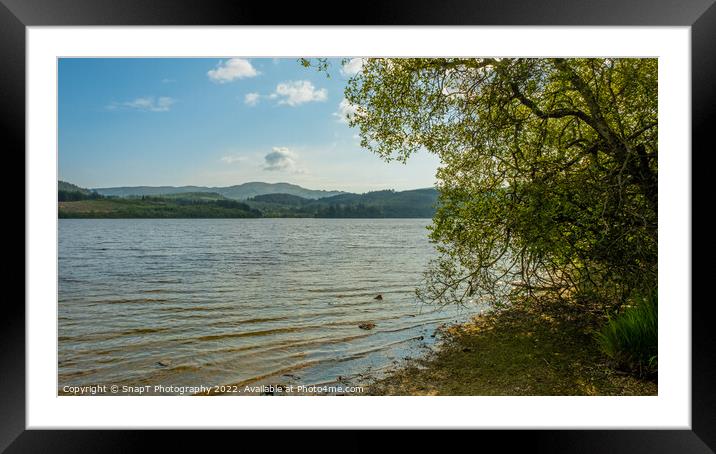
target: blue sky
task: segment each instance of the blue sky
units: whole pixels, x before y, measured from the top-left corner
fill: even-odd
[[[335,59],[329,78],[313,69],[303,68],[294,58],[276,59],[211,58],[188,59],[66,59],[59,60],[59,178],[84,187],[151,185],[182,185],[227,186],[252,181],[289,182],[313,189],[333,189],[357,192],[381,189],[412,189],[434,185],[438,158],[421,152],[404,163],[387,163],[369,151],[360,148],[356,133],[341,119],[343,90],[350,73],[359,70],[359,59],[344,67]]]

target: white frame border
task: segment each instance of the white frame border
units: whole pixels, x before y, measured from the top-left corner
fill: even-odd
[[[27,35],[26,266],[26,366],[27,428],[166,428],[303,427],[568,428],[691,428],[691,173],[691,94],[690,27],[27,27]],[[359,56],[384,56],[636,56],[659,57],[660,184],[659,213],[660,348],[659,395],[646,397],[411,397],[292,397],[268,399],[248,396],[199,398],[179,397],[137,397],[57,396],[57,330],[56,326],[57,284],[57,217],[56,194],[57,166],[57,57],[204,56],[208,57]]]

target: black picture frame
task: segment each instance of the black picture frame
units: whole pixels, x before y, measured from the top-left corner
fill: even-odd
[[[672,1],[668,0],[531,0],[451,0],[439,2],[420,0],[357,4],[347,13],[335,3],[315,1],[307,5],[286,3],[280,7],[271,2],[183,0],[0,0],[0,52],[4,63],[0,80],[0,120],[6,132],[3,141],[6,154],[25,156],[25,32],[27,26],[49,26],[122,25],[126,26],[231,25],[447,25],[654,26],[690,26],[692,51],[692,147],[708,154],[711,134],[708,116],[716,102],[716,7],[713,0]],[[507,436],[499,431],[481,431],[479,444],[485,446],[493,440],[508,448],[516,444],[528,444],[531,451],[610,452],[712,452],[716,447],[716,372],[715,337],[711,328],[710,299],[692,298],[692,430],[641,430],[515,431]],[[1,350],[0,385],[0,449],[9,452],[123,452],[143,446],[141,439],[149,434],[126,431],[46,431],[25,429],[25,307],[18,298],[5,300],[0,321]],[[344,446],[355,447],[359,442],[355,433],[342,433]],[[693,266],[692,282],[698,282],[710,269]],[[692,207],[704,202],[707,192],[693,191]],[[708,169],[693,164],[699,153],[691,152],[693,176]],[[293,437],[269,437],[274,444],[295,443]],[[190,439],[186,434],[172,433],[173,442],[184,443]],[[6,276],[17,276],[25,267],[8,266]],[[319,20],[316,11],[328,11]],[[396,447],[389,443],[381,445],[383,449]]]

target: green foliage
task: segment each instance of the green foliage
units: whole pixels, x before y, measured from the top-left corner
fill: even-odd
[[[58,182],[58,191],[67,192],[79,192],[85,194],[89,194],[93,192],[88,189],[80,187],[71,183],[60,180]]]
[[[214,192],[182,192],[184,193],[163,194],[159,196],[155,196],[153,197],[164,199],[174,200],[191,201],[201,201],[224,200],[227,198],[222,195]],[[135,197],[147,197],[145,196],[129,196],[130,198]]]
[[[60,180],[58,183],[58,202],[69,201],[94,200],[103,198],[103,196],[91,190],[66,182]]]
[[[251,200],[257,202],[270,203],[282,205],[295,206],[301,206],[309,203],[309,199],[289,194],[277,193],[279,194],[270,194],[260,195],[252,198]]]
[[[428,218],[434,215],[438,192],[432,188],[396,192],[391,190],[354,194],[343,193],[319,199],[311,199],[289,194],[262,194],[243,202],[227,198],[220,193],[204,192],[184,192],[162,195],[137,195],[125,197],[104,196],[94,192],[58,191],[59,217],[64,218],[226,218],[281,217],[340,218]]]
[[[356,109],[348,123],[359,130],[362,146],[387,160],[404,161],[420,149],[439,155],[442,164],[437,174],[440,199],[431,234],[440,252],[419,294],[421,299],[445,304],[477,298],[498,304],[516,296],[535,297],[589,295],[589,300],[613,307],[624,303],[630,295],[657,287],[657,60],[626,58],[552,59],[364,58],[362,70],[349,80],[344,96]]]
[[[105,198],[102,196],[94,192],[89,192],[58,190],[58,202],[70,201],[91,200],[100,199]]]
[[[429,218],[434,215],[438,194],[436,190],[431,188],[396,192],[391,190],[374,191],[363,194],[344,194],[318,200],[313,205],[319,207],[316,217],[363,217],[368,218],[372,217],[385,218]]]
[[[306,217],[329,218],[431,218],[435,213],[435,207],[437,200],[437,191],[431,188],[396,192],[391,190],[374,191],[363,194],[343,194],[312,200],[286,194],[272,194],[257,196],[246,201],[252,206],[262,211],[266,217]]]
[[[227,199],[189,199],[144,196],[136,198],[114,198],[102,197],[97,200],[84,199],[79,201],[60,202],[58,214],[60,218],[252,218],[261,217],[261,213],[244,203]]]
[[[655,373],[658,366],[658,303],[656,293],[652,296],[638,298],[633,306],[628,306],[620,313],[610,318],[604,327],[595,335],[601,351],[610,358],[616,366],[642,374]]]

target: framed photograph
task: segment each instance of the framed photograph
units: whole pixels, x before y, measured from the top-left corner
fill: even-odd
[[[258,5],[64,1],[51,4],[2,0],[0,33],[7,75],[2,81],[3,113],[16,154],[25,156],[25,306],[8,307],[4,321],[2,448],[12,452],[133,447],[132,429],[479,429],[497,441],[505,428],[547,451],[614,452],[711,452],[716,447],[713,337],[707,326],[709,305],[692,294],[692,148],[705,145],[708,111],[714,100],[716,9],[709,0],[673,5],[666,2],[448,2],[449,7],[401,2],[319,21],[306,12]]]

